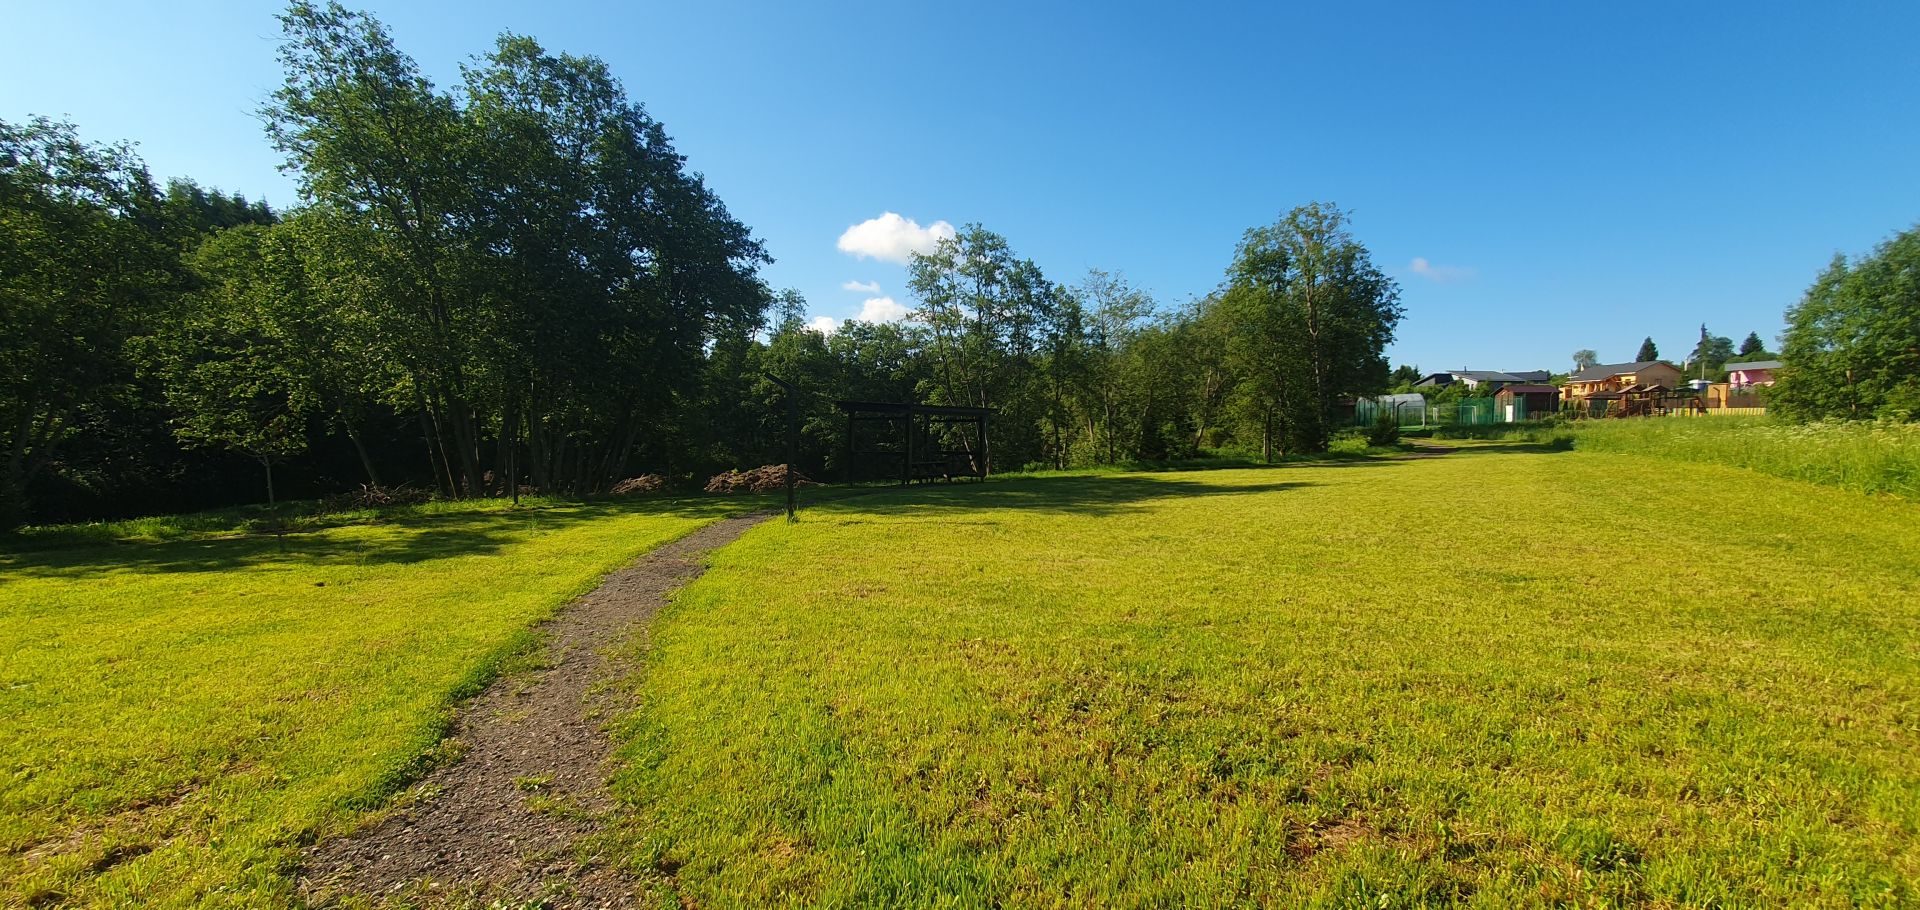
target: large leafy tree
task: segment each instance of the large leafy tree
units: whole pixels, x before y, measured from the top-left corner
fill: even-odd
[[[1151,361],[1133,355],[1156,307],[1151,296],[1128,282],[1122,274],[1091,270],[1076,289],[1076,299],[1084,302],[1088,327],[1088,341],[1084,375],[1089,442],[1104,450],[1098,453],[1107,463],[1119,462],[1123,444],[1127,450],[1140,450],[1156,387]]]
[[[390,406],[417,411],[444,491],[476,494],[525,473],[540,487],[590,491],[620,477],[635,453],[667,461],[676,445],[674,409],[698,397],[703,364],[715,341],[757,328],[768,295],[753,271],[768,257],[673,148],[660,124],[627,97],[601,60],[548,53],[530,38],[504,34],[492,52],[465,68],[459,96],[438,92],[375,19],[339,7],[296,3],[283,17],[286,82],[267,109],[271,135],[301,179],[302,194],[339,229],[331,235],[354,274],[358,306],[375,328],[392,381],[383,390]]]
[[[474,338],[488,326],[467,272],[466,235],[473,225],[471,173],[461,153],[466,146],[460,113],[450,97],[438,93],[411,58],[399,50],[379,21],[331,3],[324,7],[298,1],[280,17],[286,38],[279,50],[286,80],[264,111],[272,139],[298,177],[302,196],[358,230],[361,242],[350,266],[378,289],[366,302],[405,375],[412,403],[431,426],[450,495],[482,486],[472,353]]]
[[[1060,314],[1059,292],[1031,260],[1017,257],[1003,237],[971,223],[951,238],[942,239],[931,253],[914,255],[909,264],[910,285],[920,302],[912,316],[926,327],[934,402],[996,409],[994,457],[1015,464],[1043,455],[1041,426],[1051,407],[1039,363]]]
[[[0,121],[0,325],[0,514],[0,527],[11,526],[27,516],[29,490],[80,426],[136,391],[125,348],[129,340],[143,334],[157,310],[185,283],[177,252],[168,240],[159,195],[144,167],[126,147],[86,143],[71,124],[36,118],[21,125]]]
[[[1855,262],[1838,255],[1788,313],[1782,353],[1785,366],[1770,399],[1771,405],[1790,417],[1802,419],[1879,417],[1902,419],[1920,418],[1920,227],[1900,233]]]
[[[1316,203],[1296,208],[1273,225],[1248,230],[1229,270],[1222,309],[1234,326],[1235,347],[1245,372],[1243,399],[1259,417],[1264,450],[1271,456],[1277,442],[1283,450],[1314,452],[1327,448],[1333,404],[1339,397],[1377,392],[1385,387],[1388,373],[1384,352],[1403,313],[1396,283],[1374,266],[1366,248],[1350,232],[1348,215],[1334,206]]]
[[[1599,364],[1598,354],[1593,349],[1581,349],[1573,353],[1572,357],[1575,372],[1591,368]]]

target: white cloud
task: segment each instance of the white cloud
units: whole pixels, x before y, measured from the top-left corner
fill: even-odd
[[[807,328],[825,335],[830,335],[839,330],[841,321],[827,316],[814,316],[807,324]]]
[[[1412,272],[1437,283],[1447,283],[1468,280],[1476,276],[1477,270],[1467,267],[1434,264],[1423,257],[1414,257],[1409,266]]]
[[[907,317],[910,311],[888,295],[865,300],[860,313],[856,318],[861,322],[876,323],[898,321]]]
[[[850,280],[842,284],[843,290],[870,294],[880,294],[881,288],[877,281],[862,282],[855,280]]]
[[[938,241],[956,236],[955,227],[943,219],[923,228],[916,222],[889,211],[880,216],[851,226],[839,237],[837,245],[840,250],[857,258],[869,258],[903,264],[908,262],[912,253],[927,253],[933,250]]]

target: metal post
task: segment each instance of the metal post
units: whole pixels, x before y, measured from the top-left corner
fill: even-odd
[[[787,420],[787,428],[786,463],[783,477],[786,497],[787,521],[792,522],[797,521],[797,506],[794,481],[795,462],[797,455],[797,409],[796,390],[793,386],[766,371],[765,377],[782,389],[786,400]]]

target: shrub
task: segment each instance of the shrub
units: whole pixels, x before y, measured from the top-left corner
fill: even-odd
[[[1368,428],[1366,436],[1369,446],[1382,448],[1397,445],[1400,441],[1401,435],[1397,419],[1390,413],[1383,410],[1373,424]]]

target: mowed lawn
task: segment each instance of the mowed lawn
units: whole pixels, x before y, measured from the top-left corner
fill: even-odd
[[[302,842],[346,829],[386,801],[434,757],[457,697],[472,693],[533,640],[532,626],[613,567],[740,507],[739,502],[647,500],[505,511],[497,504],[457,504],[439,514],[290,535],[95,545],[0,554],[0,906],[291,906],[291,878]]]
[[[697,906],[1146,907],[1311,906],[1915,906],[1920,892],[1920,506],[1725,467],[1630,456],[1491,446],[1433,459],[1242,470],[1028,479],[849,498],[749,532],[656,621],[640,708],[619,730],[626,767],[616,783],[636,819],[616,834],[653,891]]]

